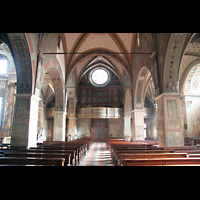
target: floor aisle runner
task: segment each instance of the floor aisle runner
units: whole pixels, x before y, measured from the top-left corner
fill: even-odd
[[[109,150],[107,148],[105,143],[93,143],[86,155],[83,159],[79,165],[80,166],[114,166]]]

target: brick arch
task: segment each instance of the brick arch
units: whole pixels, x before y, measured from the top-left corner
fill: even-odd
[[[48,60],[44,65],[43,70],[41,74],[40,81],[40,93],[41,91],[41,87],[44,76],[47,70],[50,74],[53,82],[55,93],[55,111],[63,111],[64,109],[64,102],[65,95],[64,88],[64,83],[62,71],[60,66],[57,62],[53,60]]]
[[[145,83],[147,76],[150,72],[148,68],[145,66],[143,66],[140,70],[138,75],[135,87],[134,102],[134,109],[143,109],[144,107],[144,95]]]
[[[163,89],[163,93],[178,93],[179,91],[179,71],[181,59],[182,56],[184,51],[185,45],[187,42],[187,38],[188,40],[189,33],[171,33],[169,37],[169,38],[166,51],[164,60],[163,75],[163,86],[162,84]]]
[[[34,38],[32,38],[30,33],[25,33],[25,34],[29,48],[30,53],[31,57],[32,67],[32,79],[33,77],[32,86],[32,91],[34,91],[35,84],[36,68],[36,55],[37,57],[36,53],[36,49],[34,49],[33,45],[35,41],[32,39]]]
[[[180,93],[184,93],[186,88],[186,82],[188,78],[188,76],[190,73],[190,72],[194,66],[200,64],[200,59],[198,59],[200,58],[196,59],[189,63],[185,69],[181,77],[179,84],[179,89]]]
[[[131,88],[127,88],[127,90],[125,92],[125,96],[124,111],[124,117],[131,117],[131,113],[132,103],[132,93]]]
[[[106,53],[111,53],[113,52],[109,50],[104,48],[99,48],[97,49],[90,49],[84,52],[87,53],[87,54],[77,56],[77,57],[70,66],[70,69],[69,67],[67,74],[68,72],[68,77],[71,71],[73,71],[77,64],[79,62],[86,57],[91,55],[92,53],[95,56],[100,55],[104,56],[107,58],[105,59],[111,60],[108,58],[106,56]],[[124,70],[126,71],[129,76],[131,76],[131,71],[124,60],[120,57],[118,55],[110,54],[109,56],[113,57],[117,62],[121,63],[121,66],[122,64]]]
[[[134,109],[136,109],[143,108],[144,106],[144,101],[143,103],[144,97],[140,95],[144,94],[141,92],[144,91],[145,84],[143,84],[142,80],[139,80],[140,77],[143,70],[146,68],[147,71],[151,73],[151,78],[152,76],[154,86],[158,86],[157,87],[159,90],[158,75],[157,66],[155,62],[148,56],[143,56],[140,60],[138,65],[137,66],[135,75],[133,78],[133,101]],[[147,76],[148,74],[149,73],[144,74]],[[145,80],[146,76],[144,79]],[[138,101],[137,99],[138,97]],[[141,85],[138,85],[139,84]],[[156,87],[155,88],[156,90]]]
[[[4,35],[4,37],[6,41],[5,42],[9,47],[11,51],[12,56],[15,64],[17,76],[17,94],[31,94],[32,92],[32,66],[30,53],[28,44],[24,33],[9,33]]]
[[[152,79],[153,77],[154,84],[155,86],[157,81],[158,83],[158,77],[157,66],[153,67],[154,66],[153,64],[153,60],[148,56],[143,56],[140,60],[138,65],[137,66],[135,75],[136,76],[132,79],[135,80],[133,83],[133,85],[136,85],[136,81],[138,76],[140,71],[144,66],[148,68],[148,69],[151,73]]]

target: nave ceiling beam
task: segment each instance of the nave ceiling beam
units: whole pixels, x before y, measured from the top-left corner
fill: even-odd
[[[139,52],[103,52],[99,51],[101,52],[82,52],[70,53],[72,52],[65,53],[67,52],[59,53],[42,53],[45,54],[95,54],[99,53],[104,54],[153,54],[149,52],[145,53]]]

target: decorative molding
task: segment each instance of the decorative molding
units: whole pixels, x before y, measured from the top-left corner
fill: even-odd
[[[161,94],[155,98],[156,101],[163,97],[176,97],[174,96],[178,97],[177,96],[179,97],[183,94],[177,93],[163,93]]]
[[[179,92],[178,83],[178,74],[180,66],[181,57],[183,54],[184,47],[186,40],[188,36],[188,33],[172,33],[169,39],[167,48],[164,62],[163,79],[163,92],[166,93],[175,93]]]

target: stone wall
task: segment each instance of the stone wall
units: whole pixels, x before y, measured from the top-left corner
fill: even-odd
[[[108,123],[109,129],[108,127],[109,132],[108,130],[109,134],[109,138],[116,137],[124,137],[123,129],[124,125],[123,119],[108,119]]]
[[[192,107],[192,113],[193,125],[194,137],[199,138],[200,138],[200,123],[199,125],[200,119],[200,97],[195,97],[197,98],[193,98]]]
[[[193,137],[200,138],[200,127],[199,123],[200,119],[200,96],[195,94],[191,94],[193,93],[190,94],[181,96],[181,114],[183,129],[184,137]],[[187,125],[185,128],[184,125]]]
[[[91,138],[91,119],[78,119],[77,122],[77,138]]]
[[[123,129],[124,125],[123,119],[108,119],[108,130],[109,134],[108,137],[111,138],[120,138],[124,137]],[[77,122],[77,138],[90,138],[92,137],[91,132],[91,119],[78,119]]]

